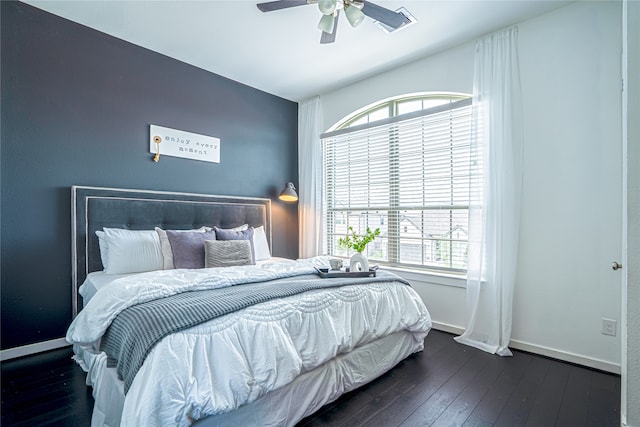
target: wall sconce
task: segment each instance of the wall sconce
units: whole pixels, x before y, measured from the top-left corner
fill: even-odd
[[[294,202],[298,201],[298,196],[295,188],[293,183],[292,182],[288,182],[285,187],[283,191],[279,194],[279,199],[286,202]]]

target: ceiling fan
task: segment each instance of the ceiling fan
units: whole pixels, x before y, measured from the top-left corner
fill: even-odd
[[[340,10],[343,10],[346,17],[352,27],[356,27],[364,20],[365,16],[369,17],[392,29],[396,29],[411,22],[409,18],[401,13],[395,12],[365,0],[277,0],[257,4],[258,9],[264,12],[268,12],[293,7],[317,3],[322,15],[318,27],[322,32],[320,43],[324,44],[331,43],[335,41],[338,19]]]

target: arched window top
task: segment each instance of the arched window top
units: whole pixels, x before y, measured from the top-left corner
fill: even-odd
[[[338,130],[386,119],[426,109],[469,98],[472,96],[464,93],[444,92],[423,92],[421,93],[408,94],[379,101],[355,111],[337,122],[330,130]]]

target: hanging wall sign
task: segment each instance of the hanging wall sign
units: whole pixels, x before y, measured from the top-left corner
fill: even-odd
[[[220,139],[214,137],[197,134],[150,124],[150,152],[155,154],[154,161],[159,161],[161,155],[171,156],[216,163],[220,163]]]

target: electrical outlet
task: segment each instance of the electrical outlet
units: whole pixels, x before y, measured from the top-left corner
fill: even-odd
[[[602,326],[601,333],[605,335],[616,336],[617,322],[617,321],[612,319],[602,318]]]

